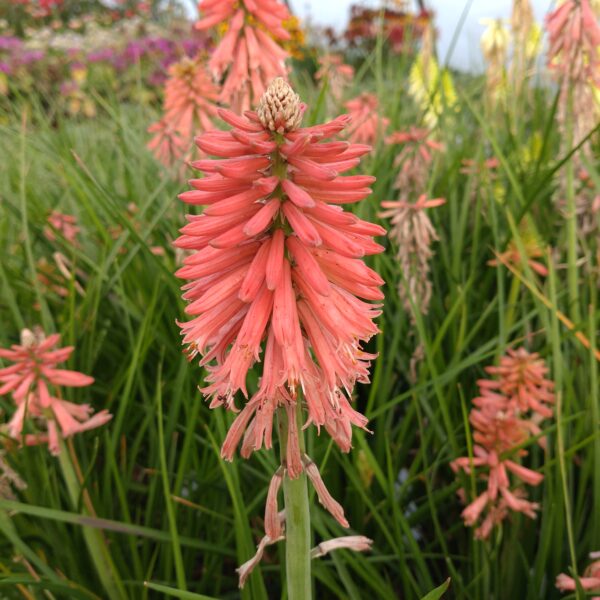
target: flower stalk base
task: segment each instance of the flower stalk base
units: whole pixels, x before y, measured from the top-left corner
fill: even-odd
[[[307,478],[305,470],[297,477],[292,480],[286,472],[283,483],[285,510],[286,570],[286,583],[288,600],[312,600],[311,571],[311,536]],[[283,410],[279,410],[279,417],[282,464],[285,465],[285,455],[287,443],[287,413]],[[301,402],[298,397],[297,404],[296,417],[299,424],[298,430],[300,450],[304,452],[304,436],[301,426]]]

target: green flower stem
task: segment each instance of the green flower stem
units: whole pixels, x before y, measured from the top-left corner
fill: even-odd
[[[84,526],[82,530],[84,538],[97,573],[109,600],[119,599],[126,599],[127,595],[108,550],[102,531],[94,528]],[[60,452],[58,458],[61,469],[73,507],[76,510],[80,499],[83,496],[82,513],[87,516],[96,516],[84,507],[88,504],[85,491],[82,492],[81,485],[76,473],[74,465],[65,442],[61,438],[60,443]]]
[[[581,318],[579,307],[579,292],[577,258],[577,221],[574,186],[574,157],[570,157],[565,166],[566,186],[566,208],[567,214],[566,218],[567,250],[567,274],[569,297],[569,312],[575,322],[579,325]],[[574,143],[573,134],[573,101],[572,90],[569,90],[568,97],[567,146],[570,151]]]
[[[285,511],[286,563],[286,574],[287,596],[288,600],[311,600],[312,596],[311,571],[311,560],[310,556],[311,546],[310,512],[309,508],[307,478],[304,472],[295,479],[291,479],[285,474],[283,484]],[[279,420],[282,463],[285,467],[285,462],[287,439],[287,415],[284,410],[279,409]],[[301,401],[298,397],[296,416],[298,424],[300,451],[304,453],[305,447],[301,419]]]
[[[506,311],[506,315],[505,319],[507,336],[514,323],[515,315],[520,289],[520,280],[513,275]],[[502,354],[506,350],[502,347],[497,350]]]

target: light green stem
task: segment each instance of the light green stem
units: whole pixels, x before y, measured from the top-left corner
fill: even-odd
[[[109,599],[114,600],[126,599],[127,597],[124,587],[117,573],[104,539],[102,531],[89,527],[83,526],[82,530],[85,541],[99,578]],[[73,508],[76,509],[81,496],[81,486],[68,450],[63,440],[60,440],[60,447],[59,462]],[[87,516],[91,516],[88,511],[83,502],[82,513]]]
[[[312,596],[311,573],[311,560],[310,556],[311,546],[310,512],[309,508],[307,478],[304,472],[294,480],[285,475],[283,483],[285,510],[286,564],[286,576],[287,596],[288,600],[311,600]],[[287,439],[287,416],[284,410],[280,409],[279,421],[282,464],[285,466],[285,462]],[[298,424],[300,451],[304,452],[304,437],[301,426],[301,401],[298,397],[296,417]]]
[[[567,273],[569,297],[569,303],[570,313],[574,321],[579,324],[581,317],[579,307],[578,269],[577,262],[577,222],[576,207],[574,185],[574,157],[570,157],[565,166],[566,171],[565,175],[566,179],[566,204],[567,216],[566,220],[567,238]],[[574,143],[573,134],[573,120],[575,117],[573,113],[573,104],[572,91],[569,89],[568,98],[567,139],[567,146],[570,151]]]
[[[506,320],[505,318],[507,336],[514,323],[515,316],[520,287],[520,282],[517,277],[513,276],[506,311]],[[499,352],[503,353],[505,348],[499,348]]]

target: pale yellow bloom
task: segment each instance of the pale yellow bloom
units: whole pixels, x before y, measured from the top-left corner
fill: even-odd
[[[439,117],[445,109],[455,109],[457,104],[457,95],[450,72],[445,69],[440,69],[438,62],[432,55],[427,62],[420,53],[412,65],[409,75],[409,93],[418,105],[424,112],[424,121],[428,128],[433,128],[437,126]]]
[[[492,19],[486,18],[480,20],[480,24],[488,26],[482,35],[480,40],[480,44],[483,55],[487,63],[493,63],[497,65],[504,65],[508,55],[508,50],[510,42],[510,33],[504,20],[500,19]]]

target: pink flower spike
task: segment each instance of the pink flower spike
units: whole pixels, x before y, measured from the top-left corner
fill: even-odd
[[[158,160],[169,167],[179,163],[181,167],[195,130],[212,130],[211,120],[216,116],[217,89],[211,80],[200,57],[193,59],[187,57],[169,68],[169,78],[165,86],[164,114],[162,119],[147,130],[155,135],[147,145]]]
[[[379,330],[373,320],[381,314],[380,291],[383,280],[359,259],[384,250],[372,238],[383,230],[344,210],[343,203],[359,201],[368,196],[374,177],[338,174],[355,166],[368,147],[327,140],[347,126],[349,118],[341,117],[325,124],[302,129],[301,122],[305,107],[290,86],[281,78],[274,80],[262,96],[256,112],[246,111],[243,116],[222,109],[218,112],[233,129],[201,133],[197,145],[218,158],[205,157],[191,164],[207,176],[191,180],[192,191],[181,196],[186,203],[208,206],[202,214],[189,215],[175,246],[190,251],[177,275],[186,281],[182,289],[189,321],[180,324],[187,356],[196,357],[208,373],[202,391],[213,409],[221,406],[236,413],[236,395],[241,397],[240,411],[226,435],[221,451],[223,459],[231,461],[238,445],[244,459],[262,448],[272,448],[274,417],[285,414],[283,477],[295,478],[307,471],[321,502],[344,527],[348,525],[342,508],[329,494],[314,463],[301,455],[300,432],[311,425],[324,427],[343,451],[351,450],[353,426],[365,428],[368,420],[352,407],[352,390],[357,382],[368,383],[370,362],[376,357],[362,348]],[[270,482],[265,513],[266,540],[260,543],[257,556],[240,569],[241,582],[260,558],[266,544],[282,532],[277,525],[277,496],[283,479],[279,470]],[[236,43],[243,42],[249,63],[256,64],[256,49],[251,35],[241,30]],[[242,55],[227,75],[226,85],[246,70]],[[253,364],[262,363],[257,387],[246,382]],[[240,0],[240,9],[254,10],[247,0]],[[259,45],[265,46],[260,30],[253,32]],[[264,9],[271,0],[252,0]],[[208,0],[201,5],[209,11]]]
[[[52,211],[47,220],[49,226],[44,229],[44,236],[50,241],[55,241],[57,233],[73,246],[78,247],[77,237],[81,229],[77,224],[77,219],[74,215],[63,214],[56,211]]]
[[[377,97],[374,94],[364,93],[359,96],[347,102],[345,106],[348,110],[351,117],[352,121],[348,136],[351,142],[359,144],[374,144],[379,137],[383,134],[389,123],[389,119],[378,116],[378,109],[379,105]]]
[[[46,338],[41,330],[23,330],[20,345],[14,345],[10,351],[2,351],[0,355],[14,362],[13,366],[0,370],[0,382],[7,382],[11,384],[2,386],[0,393],[12,393],[17,408],[8,426],[9,435],[18,440],[22,439],[25,425],[25,416],[37,424],[45,423],[47,434],[39,433],[26,433],[24,439],[26,444],[41,443],[48,443],[50,451],[54,456],[60,452],[60,439],[103,425],[113,417],[106,411],[102,411],[91,417],[91,408],[87,405],[78,405],[61,399],[53,395],[53,390],[58,390],[59,386],[80,387],[91,385],[93,378],[78,372],[56,368],[57,364],[67,359],[73,351],[72,347],[54,349],[60,340],[60,336],[53,335]]]
[[[203,30],[223,24],[227,26],[227,32],[223,37],[209,60],[208,66],[216,80],[224,78],[219,100],[231,106],[237,113],[247,109],[254,105],[264,93],[269,82],[274,78],[286,75],[285,61],[289,54],[279,45],[290,37],[283,24],[291,16],[286,6],[277,0],[239,0],[241,2],[201,0],[198,7],[202,17],[194,26]],[[228,121],[232,126],[237,127],[234,122]]]

